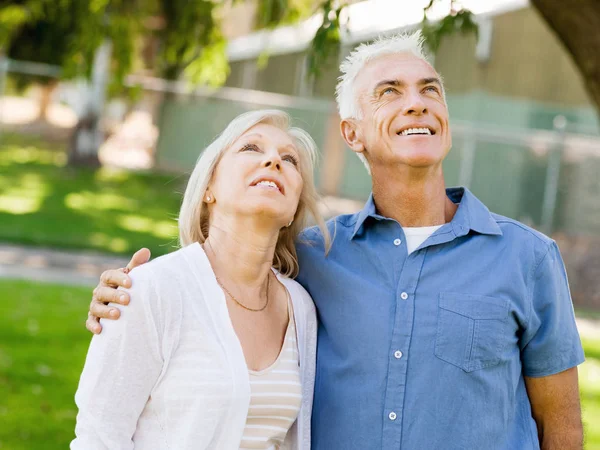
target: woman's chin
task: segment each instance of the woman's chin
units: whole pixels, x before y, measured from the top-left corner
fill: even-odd
[[[290,215],[290,214],[282,208],[281,202],[259,201],[253,201],[245,204],[240,212],[246,216],[253,216],[265,221],[271,221],[275,225],[276,225],[285,220],[281,219]]]

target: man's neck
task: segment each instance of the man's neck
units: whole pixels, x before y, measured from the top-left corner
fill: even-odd
[[[378,214],[394,219],[404,227],[420,227],[440,225],[450,222],[458,208],[446,195],[445,184],[441,166],[433,168],[414,168],[405,166],[400,168],[372,168],[373,186],[373,195]]]

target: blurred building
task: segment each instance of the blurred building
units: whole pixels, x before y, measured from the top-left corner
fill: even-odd
[[[444,77],[454,131],[454,148],[446,163],[447,184],[466,184],[496,211],[538,226],[543,225],[543,209],[549,156],[562,138],[556,133],[545,135],[539,131],[553,130],[555,116],[566,117],[568,132],[583,133],[577,144],[579,152],[566,153],[556,201],[567,206],[552,216],[551,225],[570,231],[600,230],[600,203],[591,206],[583,193],[600,191],[596,175],[600,165],[597,152],[585,150],[597,146],[598,126],[596,112],[588,100],[583,83],[570,57],[537,12],[525,1],[495,0],[479,3],[479,37],[455,35],[445,39],[434,60],[436,68]],[[288,109],[297,122],[311,132],[322,150],[323,157],[317,178],[324,193],[346,198],[365,199],[370,191],[370,180],[360,162],[341,142],[333,101],[339,60],[359,43],[383,34],[411,29],[421,19],[422,7],[407,9],[406,3],[389,0],[356,3],[349,7],[351,33],[344,37],[341,51],[316,80],[307,79],[306,66],[307,50],[319,20],[309,20],[301,25],[245,34],[251,27],[253,12],[251,3],[243,3],[229,15],[228,26],[242,35],[232,40],[229,47],[231,72],[221,96],[199,99],[180,98],[167,102],[158,153],[159,161],[174,168],[187,166],[195,160],[199,150],[233,117],[244,110],[272,106]],[[392,5],[404,14],[386,11]],[[246,90],[273,93],[251,95]]]

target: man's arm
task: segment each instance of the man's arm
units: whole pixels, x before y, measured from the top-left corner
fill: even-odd
[[[121,269],[113,269],[102,272],[98,286],[94,289],[86,324],[86,328],[94,334],[100,334],[102,330],[99,320],[100,318],[111,319],[117,319],[121,316],[119,309],[108,305],[108,303],[114,303],[122,305],[127,305],[130,301],[129,296],[126,292],[116,289],[119,287],[128,288],[132,285],[130,277]],[[126,268],[130,270],[147,262],[150,257],[150,252],[147,248],[142,248],[133,255]]]
[[[542,377],[525,377],[526,386],[532,409],[532,413],[537,425],[541,450],[583,450],[583,427],[582,423],[578,382],[578,375],[577,366],[556,374]]]
[[[579,336],[565,268],[558,247],[552,240],[540,256],[532,273],[529,317],[520,339],[522,369],[532,409],[532,413],[537,425],[541,448],[547,450],[562,449],[569,450],[574,449],[581,450],[583,437],[579,396],[577,366],[585,360],[583,350]]]

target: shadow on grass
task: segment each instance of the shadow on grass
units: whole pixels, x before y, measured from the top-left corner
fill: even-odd
[[[123,254],[129,254],[141,247],[149,247],[154,256],[168,253],[176,246],[177,228],[176,221],[186,178],[147,173],[136,173],[103,169],[70,168],[66,166],[66,154],[54,148],[45,146],[38,141],[21,143],[14,137],[7,139],[3,138],[0,147],[0,241],[61,248],[91,249]]]

